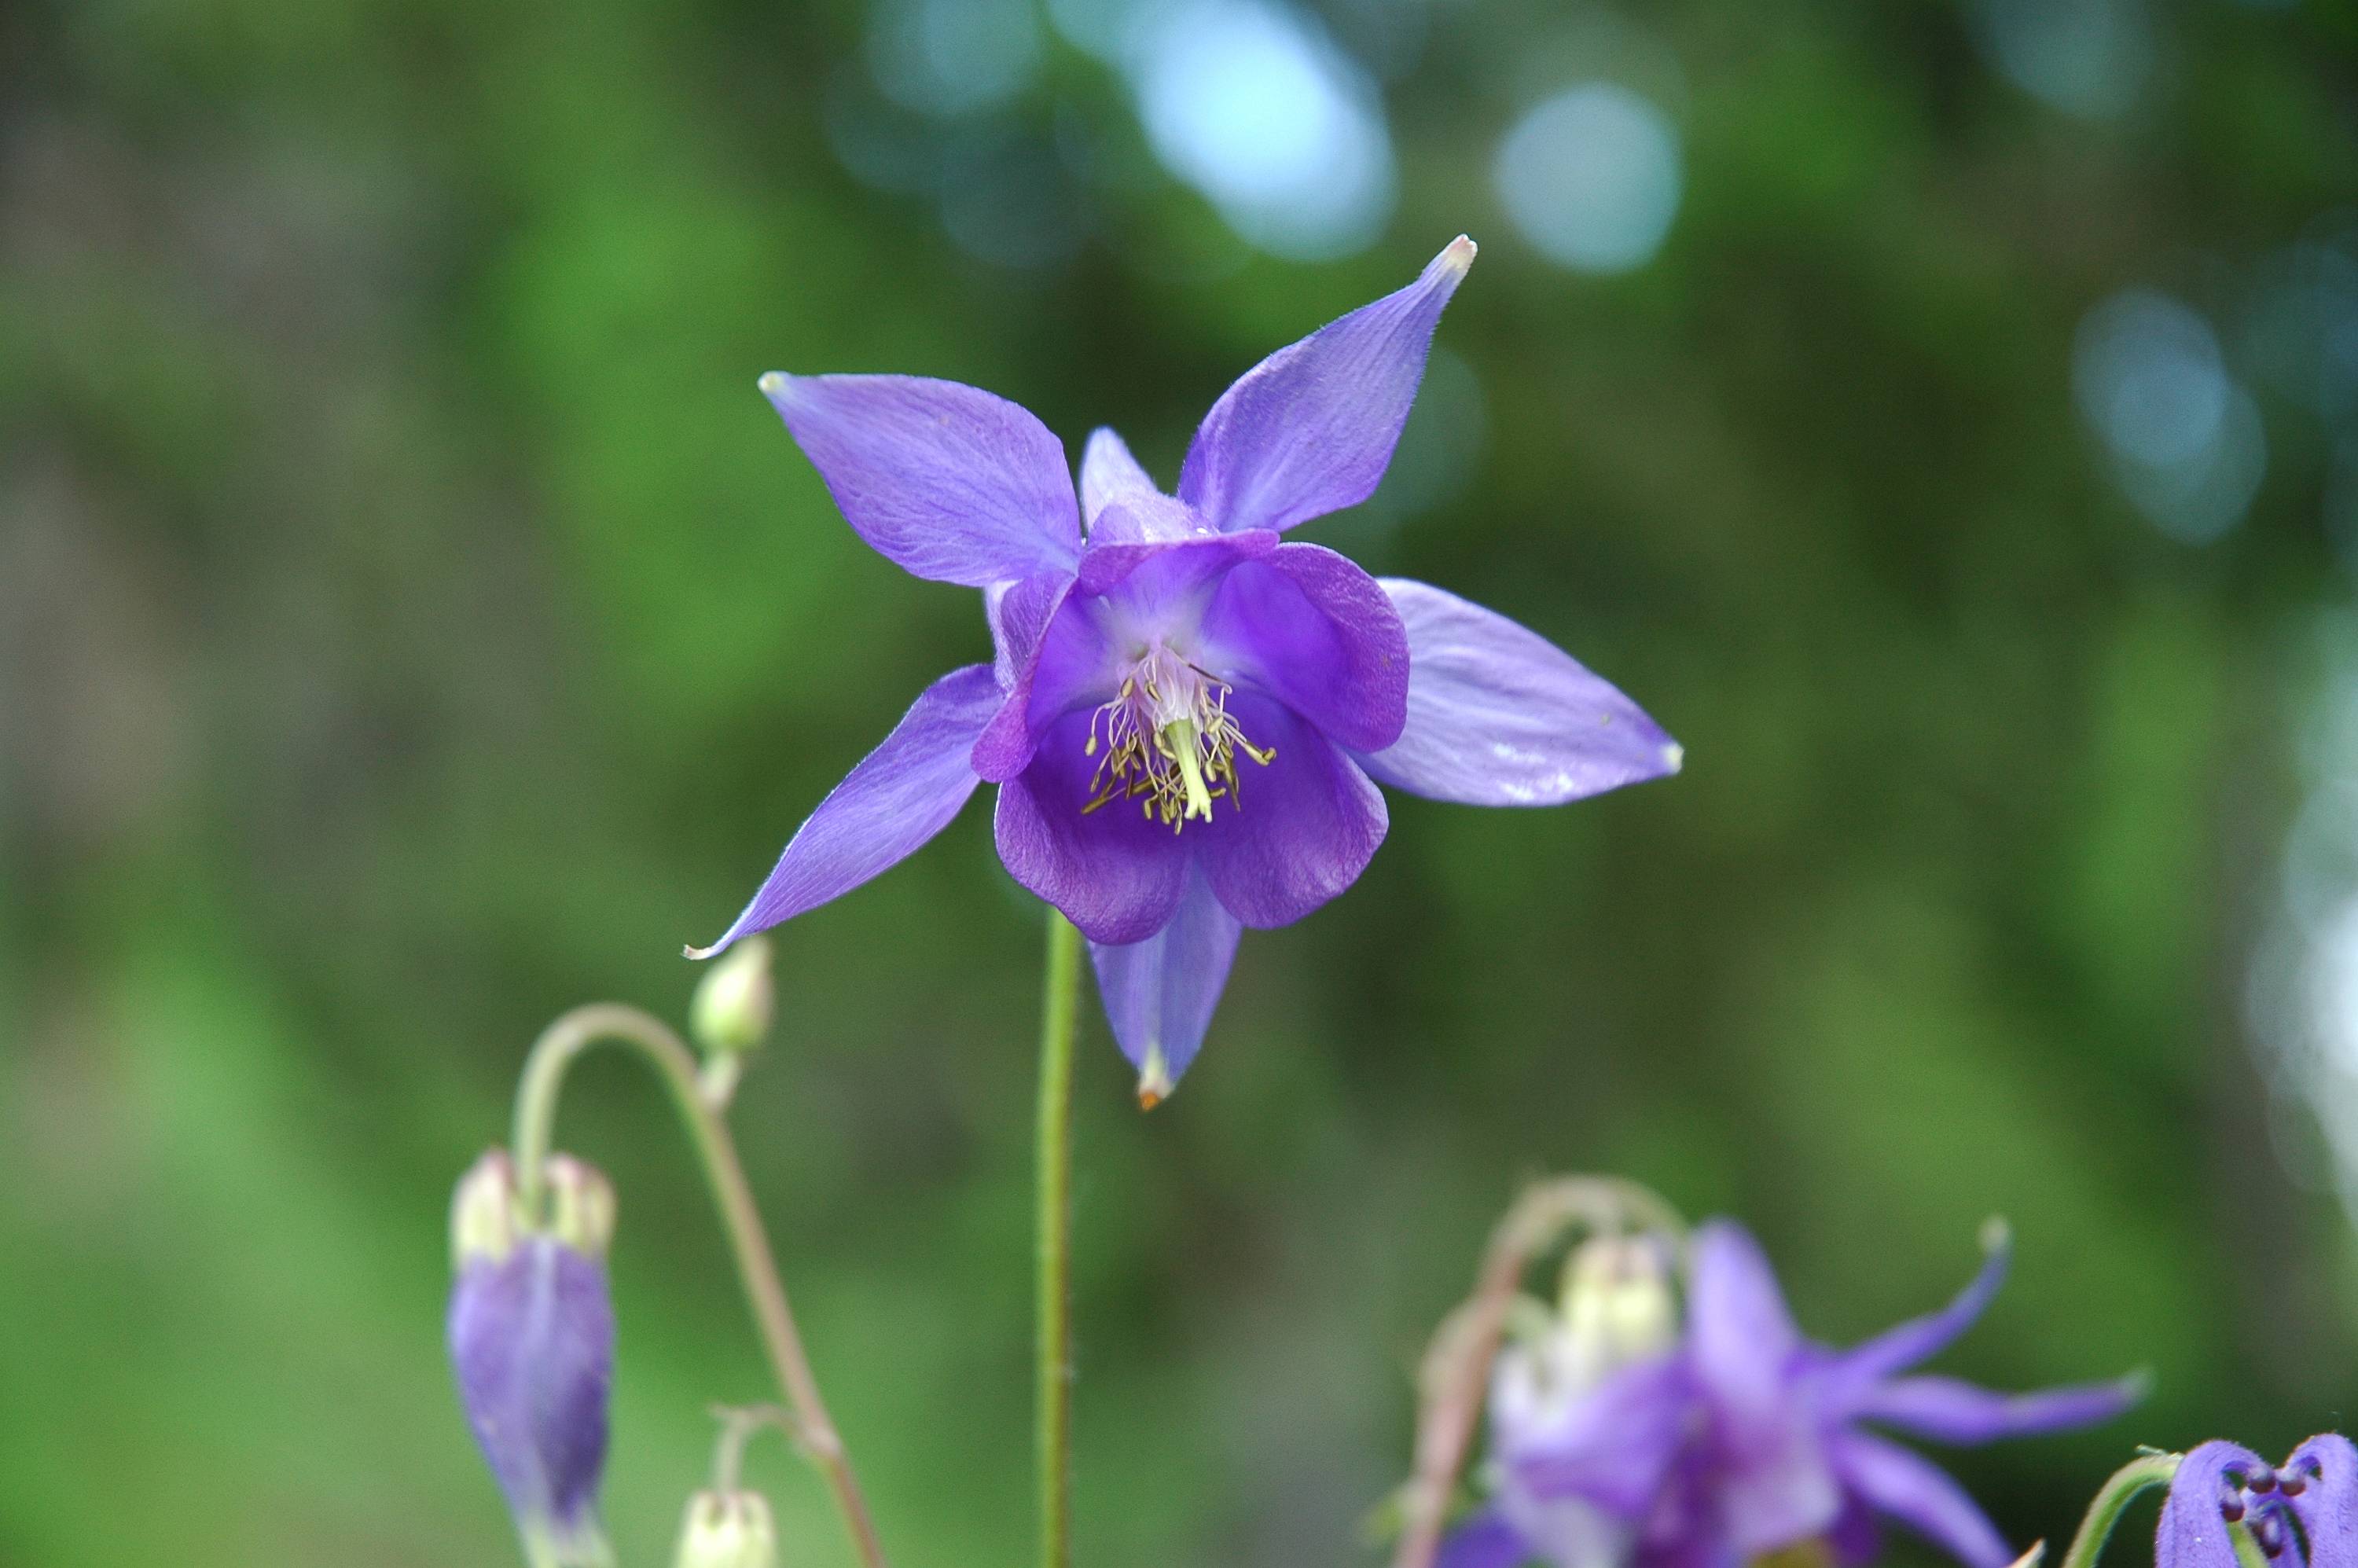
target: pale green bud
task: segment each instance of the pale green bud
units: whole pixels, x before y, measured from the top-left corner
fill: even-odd
[[[674,1568],[775,1568],[778,1552],[772,1512],[763,1495],[747,1490],[699,1491],[689,1501],[674,1562]]]
[[[602,1173],[586,1162],[562,1153],[549,1155],[543,1173],[550,1195],[550,1232],[559,1242],[592,1260],[603,1260],[614,1230],[616,1206],[613,1190]]]
[[[460,1269],[471,1260],[503,1261],[514,1248],[521,1227],[514,1167],[506,1151],[494,1148],[481,1155],[462,1177],[454,1193],[450,1227],[453,1269]]]
[[[756,935],[740,942],[705,974],[695,993],[690,1012],[691,1030],[705,1051],[718,1055],[750,1052],[763,1044],[773,1023],[775,1007],[771,946],[766,936]]]
[[[1568,1348],[1573,1358],[1597,1375],[1656,1356],[1669,1349],[1678,1335],[1678,1312],[1665,1245],[1659,1237],[1644,1236],[1598,1236],[1581,1243],[1566,1262],[1562,1309]]]

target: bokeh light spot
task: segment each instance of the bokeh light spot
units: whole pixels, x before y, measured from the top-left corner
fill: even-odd
[[[1502,140],[1494,168],[1494,181],[1509,216],[1532,245],[1558,265],[1585,273],[1610,274],[1630,271],[1650,260],[1664,242],[1680,202],[1682,181],[1679,136],[1666,115],[1651,101],[1619,84],[1599,81],[1570,88],[1534,106]]]
[[[2201,315],[2177,300],[2148,290],[2127,290],[2105,299],[2088,313],[2076,334],[2073,364],[2074,395],[2082,415],[2112,459],[2114,475],[2129,499],[2164,533],[2190,543],[2206,542],[2225,534],[2245,513],[2266,470],[2266,439],[2255,401],[2227,374],[2215,331]]]
[[[1129,60],[1149,142],[1168,168],[1209,199],[1237,232],[1260,248],[1297,259],[1325,259],[1359,250],[1374,239],[1393,209],[1396,176],[1390,134],[1376,92],[1365,73],[1299,15],[1249,0],[1191,0],[1157,12],[1142,22]]]

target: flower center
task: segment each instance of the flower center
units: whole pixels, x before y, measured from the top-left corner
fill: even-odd
[[[2299,1495],[2318,1474],[2313,1459],[2303,1466],[2280,1472],[2265,1465],[2253,1470],[2229,1470],[2223,1477],[2220,1514],[2230,1526],[2241,1525],[2267,1559],[2277,1559],[2295,1541],[2292,1511],[2285,1499]]]
[[[1275,759],[1274,748],[1255,748],[1225,708],[1230,687],[1164,647],[1157,646],[1140,659],[1124,678],[1115,697],[1093,713],[1084,755],[1098,758],[1085,816],[1118,799],[1139,798],[1143,816],[1180,831],[1188,819],[1212,820],[1213,802],[1225,795],[1240,809],[1240,784],[1234,763],[1239,752],[1264,767]]]

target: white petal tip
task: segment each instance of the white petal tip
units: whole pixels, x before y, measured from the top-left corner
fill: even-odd
[[[1157,1044],[1150,1047],[1145,1064],[1139,1076],[1136,1093],[1141,1111],[1152,1110],[1168,1098],[1174,1087],[1161,1047]]]
[[[683,956],[691,960],[701,961],[709,958],[719,953],[726,944],[722,942],[705,947],[698,947],[692,945],[683,946]]]
[[[2045,1541],[2037,1541],[2009,1566],[2009,1568],[2039,1568],[2045,1552]]]
[[[2002,1217],[1993,1216],[1985,1221],[1980,1231],[1980,1243],[1985,1254],[1998,1252],[2009,1247],[2011,1238],[2010,1224]]]
[[[1675,742],[1670,742],[1661,749],[1661,760],[1667,773],[1675,774],[1682,771],[1684,754],[1682,746]]]
[[[1469,269],[1478,253],[1478,246],[1470,237],[1461,234],[1452,241],[1436,260],[1441,267],[1461,276]]]
[[[774,401],[784,395],[788,389],[791,378],[783,373],[773,371],[765,373],[758,379],[757,387],[766,396]]]

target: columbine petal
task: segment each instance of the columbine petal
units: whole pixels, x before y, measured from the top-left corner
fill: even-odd
[[[1141,1101],[1150,1105],[1168,1095],[1196,1054],[1226,983],[1242,928],[1217,900],[1200,871],[1191,867],[1185,892],[1167,925],[1145,941],[1118,946],[1093,943],[1091,950],[1104,1007],[1120,1047],[1140,1073],[1139,1090]]]
[[[1178,906],[1187,881],[1189,847],[1168,827],[1145,819],[1126,797],[1089,812],[1096,765],[1084,751],[1092,714],[1079,710],[1063,716],[1045,734],[1029,768],[1001,785],[996,817],[996,838],[1001,860],[1017,881],[1060,910],[1093,941],[1115,946],[1143,941],[1163,928]]]
[[[1375,579],[1337,553],[1312,545],[1290,544],[1227,573],[1203,616],[1204,660],[1225,677],[1232,673],[1276,697],[1341,746],[1358,752],[1381,750],[1399,739],[1405,720],[1412,676],[1411,649],[1399,614]]]
[[[1690,1355],[1696,1377],[1709,1390],[1715,1403],[1747,1420],[1773,1418],[1785,1406],[1787,1370],[1802,1342],[1768,1262],[1749,1231],[1729,1220],[1712,1220],[1697,1229],[1693,1243],[1689,1310]]]
[[[2288,1504],[2299,1520],[2308,1547],[2308,1568],[2350,1568],[2358,1563],[2358,1448],[2340,1434],[2328,1433],[2312,1437],[2296,1449],[2284,1466],[2285,1474],[2303,1474],[2308,1481],[2302,1491],[2288,1498]]]
[[[612,1375],[614,1326],[602,1262],[543,1234],[523,1238],[503,1259],[466,1261],[452,1292],[448,1325],[449,1346],[466,1415],[525,1536],[564,1563],[591,1561],[597,1541],[596,1494],[607,1445],[607,1400]]]
[[[1945,1377],[1916,1377],[1881,1382],[1871,1389],[1844,1412],[1851,1417],[1879,1422],[1915,1434],[1951,1444],[1970,1444],[2086,1425],[2112,1418],[2136,1402],[2142,1393],[2141,1379],[2062,1388],[2021,1394],[2003,1394]]]
[[[2016,1557],[1994,1525],[1955,1481],[1933,1465],[1898,1444],[1855,1432],[1845,1432],[1833,1440],[1833,1458],[1843,1481],[1878,1511],[1901,1522],[1972,1568],[2006,1568]]]
[[[1389,578],[1380,584],[1401,616],[1410,654],[1405,726],[1395,743],[1359,760],[1379,782],[1433,798],[1479,806],[1541,806],[1559,804],[1673,773],[1681,766],[1682,751],[1655,722],[1618,690],[1533,632],[1477,605],[1421,582]]]
[[[1094,532],[1100,514],[1108,504],[1137,493],[1154,494],[1157,487],[1132,456],[1118,434],[1109,427],[1099,427],[1090,435],[1085,449],[1079,474],[1079,497],[1084,522]]]
[[[2173,1477],[2157,1527],[2155,1559],[2157,1568],[2236,1568],[2238,1562],[2234,1542],[2221,1511],[2229,1469],[2248,1474],[2269,1468],[2257,1454],[2232,1442],[2213,1441],[2201,1444],[2185,1454]]]
[[[1001,700],[990,666],[978,665],[957,670],[928,687],[888,737],[825,798],[790,841],[773,871],[732,925],[710,947],[688,950],[692,957],[709,957],[746,935],[771,927],[846,893],[913,853],[946,827],[979,784],[968,757],[979,735]]]
[[[1476,246],[1463,235],[1440,253],[1413,284],[1340,319],[1263,361],[1226,392],[1202,423],[1184,459],[1178,494],[1217,528],[1284,528],[1364,501],[1380,481],[1416,392],[1440,312],[1474,259]]]
[[[1247,738],[1277,754],[1267,766],[1239,759],[1240,800],[1217,802],[1214,820],[1191,830],[1200,835],[1202,867],[1221,903],[1246,925],[1263,929],[1291,924],[1347,889],[1357,879],[1384,837],[1389,819],[1381,794],[1357,767],[1312,726],[1275,701],[1239,688],[1227,703]]]
[[[1842,1401],[1859,1395],[1875,1382],[1920,1363],[1948,1346],[1980,1316],[2004,1281],[2010,1256],[2010,1239],[2002,1226],[1994,1226],[1982,1268],[1963,1290],[1944,1307],[1899,1325],[1838,1356],[1828,1380]]]
[[[993,676],[1003,695],[1000,706],[975,742],[970,761],[975,773],[984,780],[1000,783],[1022,772],[1031,762],[1038,736],[1030,721],[1033,696],[1052,632],[1074,586],[1071,574],[1047,570],[1003,586],[986,599],[995,648]]]
[[[1074,563],[1079,547],[1078,512],[1063,448],[1039,419],[1011,402],[959,383],[892,375],[789,376],[773,372],[760,384],[826,482],[845,519],[869,546],[917,577],[979,587]]]
[[[1535,1555],[1518,1530],[1495,1510],[1487,1510],[1468,1517],[1444,1538],[1433,1561],[1433,1568],[1520,1568]]]
[[[1685,1369],[1676,1357],[1666,1357],[1620,1369],[1584,1399],[1571,1403],[1557,1421],[1504,1436],[1499,1454],[1525,1488],[1537,1497],[1578,1496],[1632,1521],[1643,1519],[1657,1496],[1687,1433]]]

